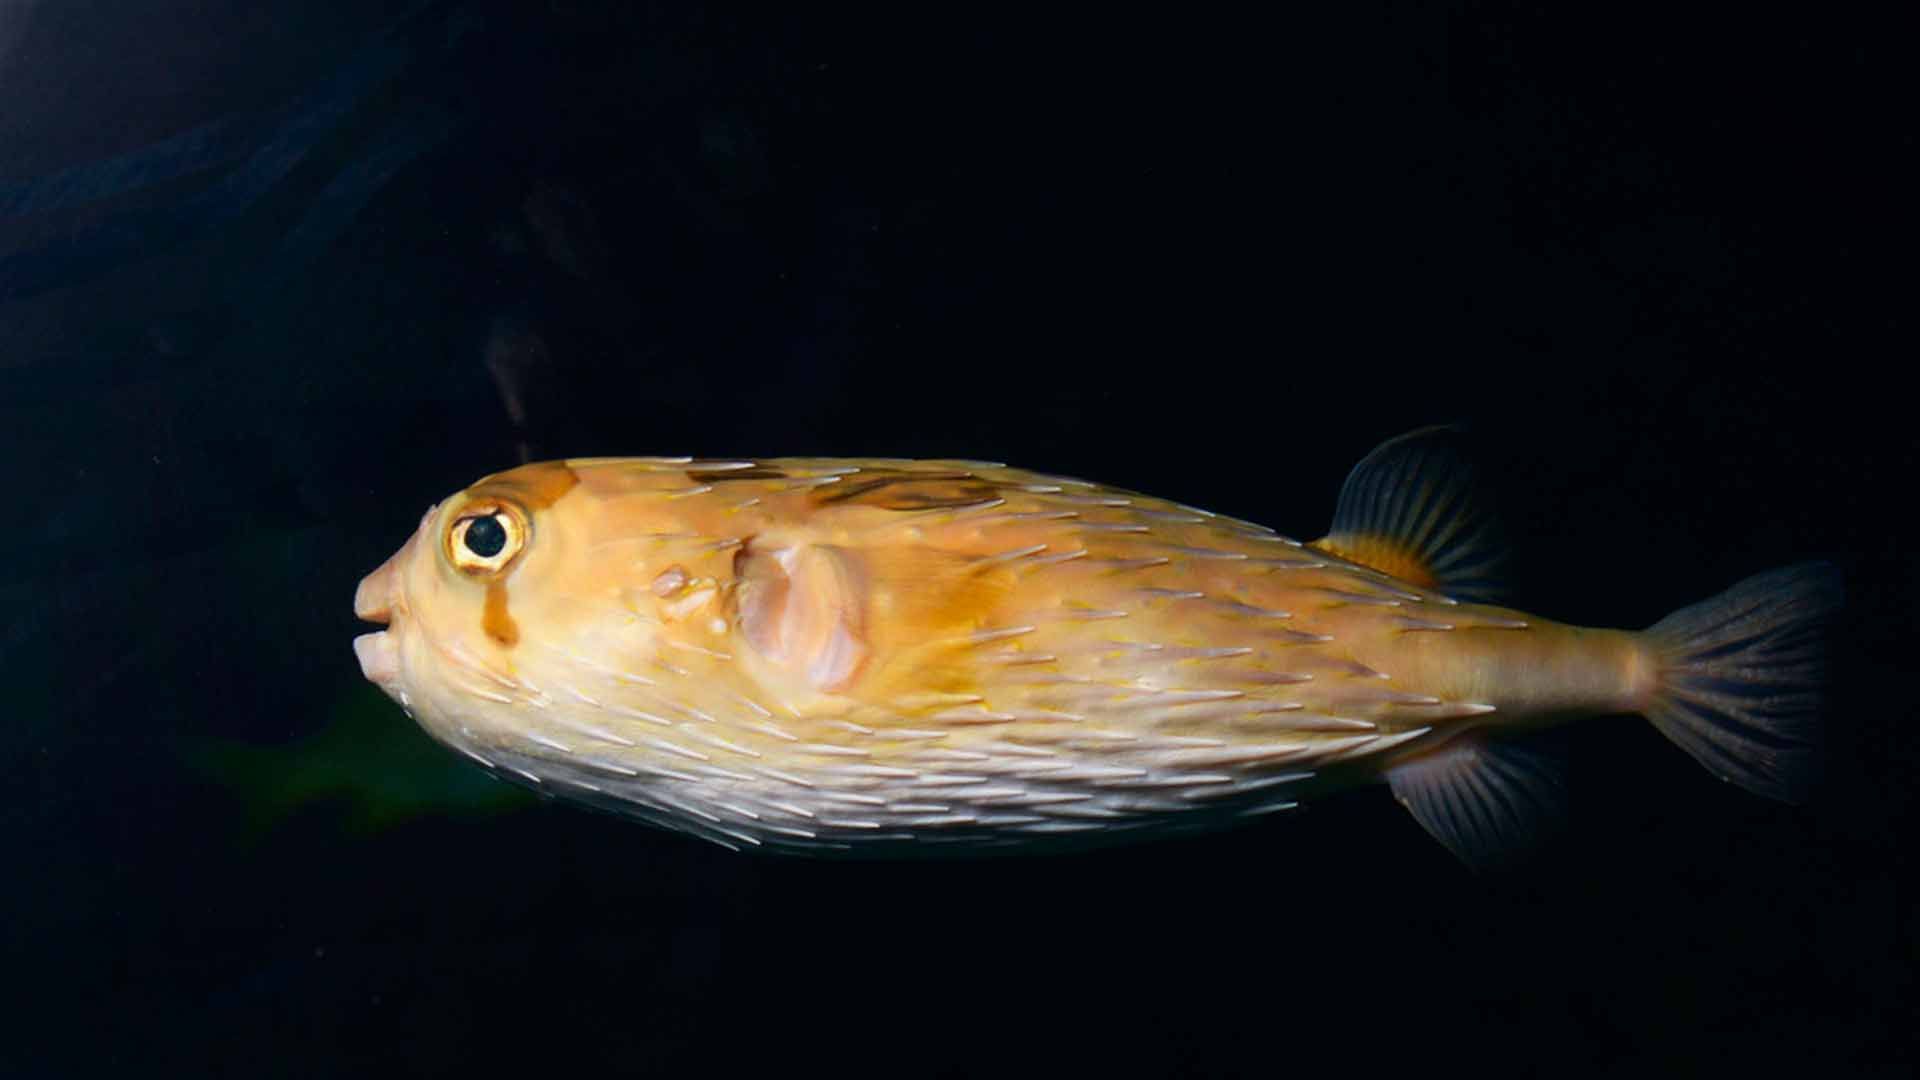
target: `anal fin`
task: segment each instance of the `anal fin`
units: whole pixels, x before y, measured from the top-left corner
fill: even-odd
[[[1531,851],[1564,821],[1566,799],[1558,761],[1517,741],[1475,739],[1460,740],[1436,751],[1392,766],[1386,775],[1396,800],[1408,809],[1427,832],[1476,870],[1505,864]]]

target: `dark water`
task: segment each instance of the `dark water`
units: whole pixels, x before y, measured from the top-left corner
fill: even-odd
[[[768,1060],[799,1071],[1228,1073],[1395,1066],[1621,1071],[1808,1065],[1892,1073],[1914,1053],[1914,574],[1906,518],[1915,461],[1911,142],[1894,20],[1620,9],[1576,17],[1489,4],[1450,14],[1328,4],[1246,22],[1161,8],[1077,19],[959,8],[704,10],[641,4],[15,0],[0,6],[0,437],[11,467],[3,622],[10,792],[0,824],[8,868],[0,1068],[12,1075],[526,1072],[723,1073]],[[1436,420],[1466,421],[1483,438],[1517,547],[1519,605],[1568,621],[1637,627],[1757,570],[1820,555],[1846,568],[1850,603],[1837,632],[1828,778],[1809,807],[1776,806],[1717,783],[1639,722],[1592,722],[1569,734],[1575,814],[1560,842],[1517,873],[1470,876],[1376,790],[1228,834],[1094,854],[978,862],[828,864],[751,858],[493,788],[430,744],[358,676],[352,586],[405,538],[428,501],[531,454],[978,456],[1102,480],[1317,536],[1347,466],[1383,437]]]

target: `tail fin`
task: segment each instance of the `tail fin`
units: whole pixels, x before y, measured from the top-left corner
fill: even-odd
[[[1810,562],[1757,575],[1710,599],[1675,612],[1646,631],[1661,661],[1660,686],[1648,717],[1659,730],[1717,776],[1756,793],[1787,802],[1799,802],[1809,793],[1817,774],[1816,721],[1824,662],[1820,623],[1839,606],[1842,590],[1838,568],[1826,562]]]

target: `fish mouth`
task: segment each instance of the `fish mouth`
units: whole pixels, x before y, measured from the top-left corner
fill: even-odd
[[[406,548],[362,579],[355,592],[354,609],[356,616],[364,621],[392,628],[397,608],[404,612],[404,606],[398,602],[399,561]],[[356,636],[352,645],[364,676],[391,695],[395,694],[400,675],[400,665],[397,632],[381,630]]]
[[[352,643],[364,676],[404,706],[407,698],[401,688],[400,638],[401,624],[409,613],[404,586],[404,569],[416,547],[430,531],[437,508],[437,504],[427,507],[413,536],[396,552],[359,582],[354,596],[354,612],[359,619],[389,628],[357,636]]]
[[[354,650],[365,678],[390,693],[397,685],[400,674],[399,652],[395,637],[386,631],[378,631],[356,636],[353,641]]]

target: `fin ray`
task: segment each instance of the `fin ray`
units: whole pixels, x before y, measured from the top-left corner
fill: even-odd
[[[1463,449],[1459,428],[1440,426],[1413,431],[1382,443],[1355,466],[1342,487],[1329,533],[1314,546],[1458,599],[1480,602],[1497,598],[1506,550]]]
[[[1386,776],[1395,797],[1427,831],[1465,862],[1479,870],[1501,864],[1534,849],[1564,818],[1566,799],[1557,761],[1525,744],[1511,741],[1470,739],[1392,766]]]
[[[1819,629],[1840,602],[1842,588],[1836,566],[1814,561],[1764,573],[1741,582],[1720,595],[1675,612],[1646,631],[1661,660],[1660,691],[1646,716],[1662,733],[1716,775],[1756,793],[1787,802],[1800,802],[1812,786],[1817,766],[1817,717],[1823,660]]]

